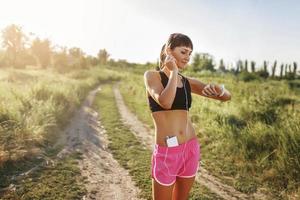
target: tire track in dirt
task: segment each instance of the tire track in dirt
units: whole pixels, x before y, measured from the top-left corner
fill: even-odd
[[[65,148],[58,154],[58,157],[63,157],[73,152],[80,152],[83,159],[79,161],[79,166],[84,177],[86,177],[85,184],[88,193],[82,198],[85,200],[89,199],[114,200],[130,199],[134,200],[139,199],[138,197],[139,189],[133,185],[134,183],[126,170],[122,168],[114,158],[107,148],[108,140],[105,134],[105,130],[98,119],[98,113],[91,108],[92,103],[97,92],[101,91],[100,86],[98,88],[90,92],[80,109],[74,115],[65,131],[66,138],[62,138],[61,144],[62,143],[66,144]]]
[[[138,119],[126,106],[121,95],[117,83],[113,89],[118,109],[121,115],[123,121],[138,138],[140,138],[143,143],[148,149],[153,150],[154,140],[154,131],[144,124],[138,120]],[[213,192],[226,200],[239,200],[258,199],[262,200],[265,199],[264,195],[259,193],[255,194],[252,196],[247,195],[236,190],[232,187],[224,184],[217,178],[213,176],[205,169],[200,165],[196,178],[196,181],[202,185],[208,188]]]

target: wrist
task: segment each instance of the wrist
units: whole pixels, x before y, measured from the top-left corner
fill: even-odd
[[[224,96],[225,92],[225,88],[223,83],[221,86],[221,91],[219,95],[217,96],[220,97]]]
[[[178,73],[178,69],[174,69],[169,71],[171,72],[169,73],[176,73],[177,74]]]

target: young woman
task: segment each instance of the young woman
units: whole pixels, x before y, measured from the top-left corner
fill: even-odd
[[[160,71],[149,70],[145,72],[144,77],[148,99],[155,127],[155,146],[152,157],[152,177],[153,199],[158,200],[163,200],[176,199],[181,200],[188,199],[189,192],[194,182],[198,168],[200,157],[200,146],[197,139],[196,134],[189,117],[188,112],[192,102],[191,93],[193,93],[217,100],[226,101],[231,100],[231,94],[223,87],[213,84],[205,84],[200,81],[190,77],[186,77],[178,73],[179,70],[183,70],[189,62],[193,47],[192,42],[188,36],[179,33],[175,33],[170,35],[168,40],[161,50],[160,59]]]

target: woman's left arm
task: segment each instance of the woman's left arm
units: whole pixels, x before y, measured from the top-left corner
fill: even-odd
[[[206,84],[194,78],[187,77],[188,80],[191,87],[191,92],[202,96],[218,100],[223,101],[223,102],[228,101],[231,99],[231,95],[230,92],[223,87],[223,88],[219,85],[210,84]]]

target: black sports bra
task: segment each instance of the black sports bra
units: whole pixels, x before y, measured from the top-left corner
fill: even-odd
[[[189,110],[190,107],[192,102],[191,89],[188,79],[183,76],[184,75],[179,74],[182,78],[183,87],[177,87],[176,94],[171,109],[165,109],[160,106],[152,97],[152,96],[148,94],[148,100],[151,112],[152,111],[153,112],[166,110]],[[163,87],[165,88],[169,80],[167,76],[163,71],[159,71],[160,76]],[[187,96],[188,105],[187,107],[186,105],[186,98]],[[186,90],[186,93],[188,94],[185,94],[185,90]]]

